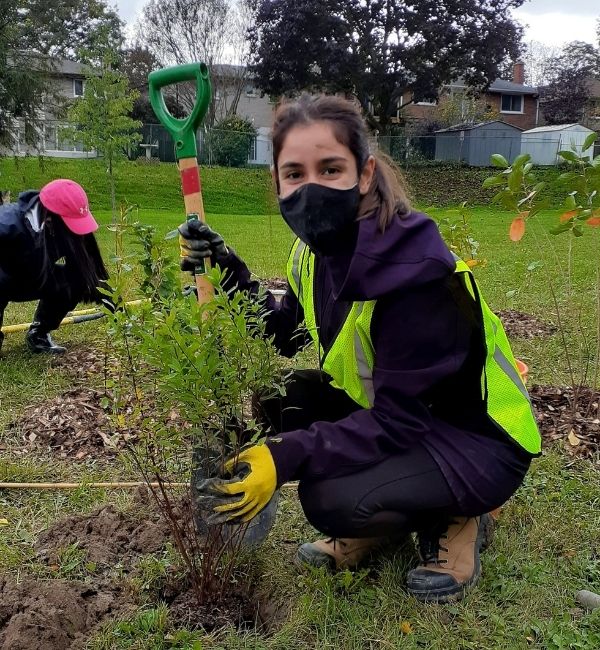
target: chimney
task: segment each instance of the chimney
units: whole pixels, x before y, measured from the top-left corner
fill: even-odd
[[[515,84],[519,84],[523,85],[525,78],[525,67],[524,63],[519,61],[513,64],[513,81]]]

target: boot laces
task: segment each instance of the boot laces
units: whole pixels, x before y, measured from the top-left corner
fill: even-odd
[[[333,544],[333,549],[335,550],[337,543],[342,548],[348,545],[347,544],[347,543],[341,539],[339,538],[331,537],[327,539],[326,539],[325,543],[328,544]]]
[[[419,533],[419,549],[422,561],[424,565],[431,564],[435,566],[447,563],[448,559],[440,559],[439,555],[439,551],[448,552],[448,547],[441,544],[442,540],[448,540],[448,528],[453,524],[458,523],[454,520],[449,520],[445,528],[440,531],[440,529],[425,533]]]

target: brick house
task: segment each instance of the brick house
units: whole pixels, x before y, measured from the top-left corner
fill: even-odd
[[[513,65],[513,80],[496,79],[481,97],[491,109],[498,112],[502,121],[525,130],[536,127],[540,121],[538,89],[524,84],[524,63],[518,62]],[[395,121],[399,121],[403,118],[414,125],[426,120],[432,120],[436,111],[437,101],[411,102],[412,94],[407,91],[400,100]],[[466,96],[468,88],[461,78],[443,87],[440,94],[463,97],[464,102],[470,101]]]

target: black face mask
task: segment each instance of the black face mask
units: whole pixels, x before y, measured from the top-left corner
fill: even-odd
[[[309,183],[302,186],[287,197],[279,200],[280,211],[285,221],[297,236],[315,253],[321,255],[332,255],[338,252],[347,252],[348,247],[354,242],[358,228],[357,219],[360,194],[358,185],[346,190],[336,189],[313,183]]]

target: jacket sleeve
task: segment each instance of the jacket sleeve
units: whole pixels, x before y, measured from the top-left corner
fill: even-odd
[[[279,485],[290,480],[323,477],[331,478],[349,474],[381,461],[390,455],[400,453],[413,445],[436,427],[436,419],[429,407],[429,395],[438,384],[452,378],[468,357],[473,325],[461,311],[444,283],[436,282],[403,295],[395,294],[378,301],[371,327],[375,358],[373,377],[374,387],[374,403],[371,409],[360,409],[336,422],[315,422],[309,429],[286,432],[270,439],[267,443],[274,458]]]
[[[236,255],[234,251],[230,249],[229,255],[220,262],[221,266],[226,269],[222,287],[227,291],[240,290],[263,301],[266,326],[266,335],[274,337],[274,343],[277,349],[283,356],[292,357],[307,343],[308,337],[300,325],[304,322],[304,315],[302,307],[288,284],[285,294],[279,303],[271,292],[267,291],[261,292],[259,280],[252,279],[250,271],[242,259]]]
[[[2,220],[2,215],[0,210],[0,293],[6,290],[13,283],[14,279],[7,269],[14,265],[15,260],[21,260],[23,251],[27,248],[27,238],[22,230],[14,220]],[[1,264],[4,260],[5,264]]]

